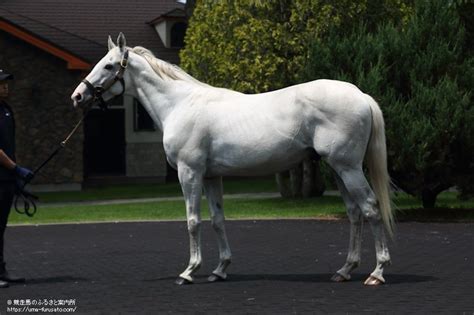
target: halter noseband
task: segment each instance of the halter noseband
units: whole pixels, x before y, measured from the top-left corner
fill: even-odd
[[[116,72],[115,76],[109,83],[104,86],[101,85],[95,86],[86,79],[82,80],[82,83],[84,83],[89,91],[93,96],[93,102],[99,101],[99,107],[104,110],[107,109],[107,102],[102,98],[103,93],[110,89],[118,80],[122,85],[122,92],[118,96],[124,95],[125,89],[125,83],[123,77],[124,71],[127,69],[129,52],[130,51],[126,50],[121,59],[120,64],[120,69]]]

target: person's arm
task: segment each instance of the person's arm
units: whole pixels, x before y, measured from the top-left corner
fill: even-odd
[[[13,171],[15,169],[16,165],[16,163],[9,158],[1,148],[0,151],[0,166],[1,166]]]

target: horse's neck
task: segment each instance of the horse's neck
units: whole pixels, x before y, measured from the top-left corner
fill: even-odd
[[[132,70],[131,76],[133,88],[129,91],[131,95],[138,99],[139,101],[144,107],[161,130],[163,130],[166,120],[174,109],[176,105],[179,101],[174,94],[173,97],[171,91],[173,88],[173,83],[165,82],[156,75],[152,69],[143,69],[146,65],[141,64]]]

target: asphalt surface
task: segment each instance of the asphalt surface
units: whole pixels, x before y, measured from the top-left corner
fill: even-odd
[[[48,311],[57,307],[75,307],[74,314],[181,313],[207,314],[244,313],[268,314],[309,313],[367,314],[378,313],[407,314],[474,314],[474,223],[399,223],[396,243],[391,244],[392,265],[385,272],[387,284],[379,287],[365,287],[362,282],[375,266],[375,257],[370,229],[365,225],[362,264],[353,275],[352,281],[344,283],[332,283],[329,278],[344,263],[347,249],[349,226],[347,221],[285,220],[281,221],[229,221],[226,226],[233,253],[233,262],[229,269],[229,278],[225,282],[207,283],[206,279],[217,263],[217,244],[209,222],[204,222],[202,239],[204,264],[198,272],[197,283],[185,286],[174,285],[176,277],[188,263],[188,240],[185,222],[165,222],[22,226],[7,228],[6,254],[9,270],[28,278],[27,284],[12,284],[8,289],[0,289],[0,314],[11,314],[17,311],[33,312],[25,306],[46,307]],[[64,314],[66,310],[58,308],[55,312]]]

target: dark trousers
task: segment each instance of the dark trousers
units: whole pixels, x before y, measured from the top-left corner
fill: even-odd
[[[0,182],[0,267],[4,262],[4,237],[5,231],[13,200],[14,197],[15,187],[14,183],[6,182]]]

